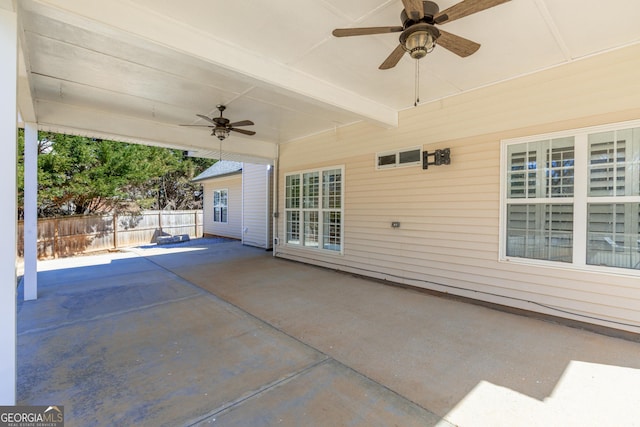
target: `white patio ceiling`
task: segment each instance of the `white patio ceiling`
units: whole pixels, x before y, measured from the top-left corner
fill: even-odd
[[[227,104],[225,116],[233,121],[249,119],[255,122],[253,138],[234,133],[222,144],[226,159],[259,161],[275,157],[276,145],[363,120],[385,127],[397,126],[398,112],[414,106],[414,61],[405,56],[394,69],[383,71],[376,69],[398,43],[398,33],[335,39],[330,32],[335,28],[392,25],[401,25],[399,15],[403,8],[401,0],[231,0],[20,0],[13,3],[19,12],[21,57],[20,109],[23,120],[37,122],[41,129],[168,146],[217,157],[219,144],[206,128],[185,128],[178,124],[200,123],[195,114],[217,115],[216,104]],[[447,31],[481,43],[478,53],[463,59],[440,47],[420,61],[420,100],[424,103],[640,42],[640,2],[629,0],[515,0],[442,26]],[[458,0],[439,0],[440,10],[453,6]]]

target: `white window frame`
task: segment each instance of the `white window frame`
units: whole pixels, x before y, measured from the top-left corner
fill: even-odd
[[[422,164],[422,159],[423,151],[421,146],[414,146],[416,147],[411,147],[388,151],[380,152],[376,153],[375,160],[376,170],[384,170],[402,167],[416,166]],[[419,160],[412,162],[408,162],[400,163],[400,157],[401,153],[410,152],[413,151],[419,151]],[[395,162],[392,164],[383,165],[379,165],[379,161],[380,157],[387,156],[391,156],[391,155],[395,156]]]
[[[217,189],[213,191],[213,198],[212,202],[213,206],[212,215],[214,223],[224,224],[228,224],[229,215],[228,200],[229,194],[228,189],[225,188],[221,189]],[[224,204],[220,204],[216,205],[216,193],[220,194],[224,193],[226,196],[225,201],[227,202]],[[222,209],[226,209],[226,214],[225,221],[222,221]],[[216,220],[216,209],[220,209],[220,220]],[[218,197],[219,201],[222,197]]]
[[[588,196],[589,186],[589,135],[602,132],[619,131],[640,127],[640,120],[629,121],[570,130],[511,139],[501,140],[500,183],[500,200],[499,261],[522,264],[602,272],[624,275],[640,276],[640,269],[608,266],[592,265],[587,264],[587,249],[588,209],[589,203],[608,203],[612,204],[633,203],[640,203],[640,196],[608,197],[592,197]],[[573,136],[575,153],[574,172],[574,196],[565,198],[559,197],[553,198],[553,202],[573,205],[573,258],[571,263],[519,257],[506,256],[507,244],[506,240],[507,232],[507,206],[512,202],[526,204],[531,203],[532,199],[523,198],[519,199],[508,199],[507,194],[508,189],[507,168],[509,162],[508,155],[508,149],[509,145],[528,143],[543,140],[564,138]],[[535,199],[539,204],[541,199]]]
[[[327,254],[344,255],[344,210],[345,176],[344,165],[335,166],[291,172],[284,175],[284,184],[285,188],[283,226],[284,234],[284,245],[290,247],[313,251],[318,251]],[[339,170],[341,175],[340,209],[323,207],[323,182],[322,180],[323,172],[332,170]],[[323,213],[340,212],[340,250],[327,249],[323,248],[324,228]],[[304,206],[304,174],[318,173],[320,178],[318,184],[319,188],[318,201],[318,207],[309,208]],[[305,244],[304,239],[304,215],[309,212],[318,212],[318,231],[317,229],[318,242],[318,246],[309,246]],[[298,207],[291,208],[287,208],[287,177],[298,176],[300,180],[299,199]],[[289,234],[288,223],[289,212],[299,212],[298,225],[298,231],[300,235],[300,239],[297,243],[289,242],[288,235]]]

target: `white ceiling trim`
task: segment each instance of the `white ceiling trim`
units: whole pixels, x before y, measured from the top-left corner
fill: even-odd
[[[565,43],[557,26],[547,7],[545,0],[534,0],[537,8],[542,16],[544,21],[555,40],[564,57],[568,61],[574,59],[571,54],[570,50],[566,43]]]
[[[198,151],[216,150],[219,146],[218,140],[209,136],[208,131],[197,135],[185,128],[137,118],[128,117],[61,103],[38,100],[39,119],[38,125],[41,130],[134,143],[159,146],[174,149]],[[222,144],[232,144],[233,151],[238,154],[270,160],[277,156],[276,144],[257,139],[241,138],[234,135],[233,139]]]
[[[280,88],[285,91],[332,107],[338,110],[355,114],[363,119],[388,128],[398,126],[398,112],[390,108],[361,96],[355,93],[333,85],[268,58],[216,39],[210,35],[147,9],[127,0],[111,0],[107,2],[89,2],[81,0],[38,0],[38,2],[63,11],[68,11],[91,20],[196,57],[227,69]]]

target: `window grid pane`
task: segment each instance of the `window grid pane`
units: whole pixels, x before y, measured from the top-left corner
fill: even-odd
[[[313,172],[311,173],[305,173],[303,176],[303,208],[309,209],[318,208],[319,204],[319,193],[320,189],[319,184],[319,172]]]
[[[341,170],[331,170],[323,172],[323,209],[339,209],[341,206],[341,190],[342,186],[341,175]]]
[[[569,204],[529,204],[525,205],[507,205],[507,256],[566,262],[572,262],[573,242],[573,206]]]
[[[316,171],[297,174],[290,174],[285,177],[285,205],[286,219],[285,228],[287,244],[300,245],[304,247],[335,251],[342,251],[342,196],[343,192],[342,169],[329,169],[321,171]]]
[[[509,161],[508,170],[508,198],[520,198],[535,197],[536,191],[536,186],[537,152],[528,150],[527,144],[509,145],[508,152],[508,157]]]
[[[640,203],[625,203],[623,204],[589,204],[588,209],[587,254],[587,264],[625,268],[640,268]]]
[[[505,175],[506,205],[504,253],[508,256],[573,263],[640,270],[640,126],[600,132],[577,131],[575,136],[506,145],[507,162]],[[574,233],[580,233],[580,247],[573,248]],[[576,157],[585,160],[578,170],[575,166]],[[587,185],[577,187],[581,193],[576,193],[575,181],[579,180]],[[574,211],[581,228],[574,230]]]
[[[625,167],[626,145],[625,141],[615,141],[615,132],[602,132],[604,133],[593,134],[589,136],[589,196],[595,197],[602,196],[609,196],[624,195],[625,191]]]
[[[341,214],[338,210],[337,212],[325,212],[323,215],[323,245],[324,249],[339,251],[341,248]]]
[[[574,193],[574,170],[575,154],[573,144],[573,140],[569,141],[562,141],[554,140],[551,147],[548,151],[548,156],[546,176],[547,177],[546,192],[546,197],[573,197]]]
[[[318,247],[319,239],[319,216],[318,218],[319,213],[316,211],[305,211],[304,214],[304,246],[311,247]]]
[[[226,223],[228,219],[227,211],[228,209],[228,190],[215,190],[213,196],[213,222],[219,222]]]
[[[287,214],[287,223],[286,227],[287,233],[287,243],[294,244],[300,244],[300,211],[288,211]]]
[[[286,183],[285,208],[298,208],[300,205],[300,175],[290,175],[286,177]]]

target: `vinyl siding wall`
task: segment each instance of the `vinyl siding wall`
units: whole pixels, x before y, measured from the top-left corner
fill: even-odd
[[[640,44],[477,90],[401,112],[397,129],[383,129],[364,122],[281,146],[279,168],[279,211],[277,256],[514,307],[640,333],[640,276],[636,270],[625,273],[588,272],[561,265],[551,267],[499,261],[500,209],[500,152],[501,140],[640,118]],[[284,175],[290,172],[344,164],[344,255],[334,254],[286,245],[284,217]],[[380,170],[375,169],[375,152],[421,145],[424,150],[451,148],[451,164],[423,169],[419,166]],[[402,223],[398,229],[391,228],[392,220]]]
[[[243,233],[242,238],[243,244],[264,248],[270,248],[272,239],[271,234],[271,220],[272,204],[270,203],[271,183],[270,177],[271,173],[271,169],[267,169],[268,166],[244,163],[243,166],[243,208],[244,212]]]
[[[204,225],[204,235],[220,236],[238,239],[242,239],[242,174],[238,173],[233,175],[213,179],[203,182],[203,188],[204,194],[203,203]],[[213,196],[214,190],[228,189],[228,223],[213,222]]]

